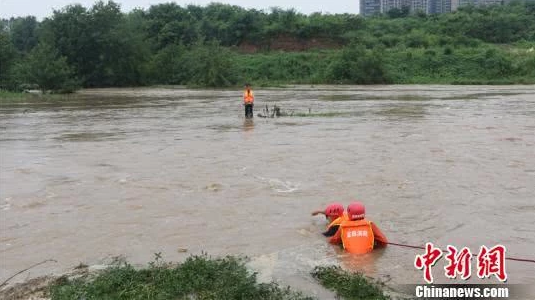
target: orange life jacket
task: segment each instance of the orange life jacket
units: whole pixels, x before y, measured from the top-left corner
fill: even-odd
[[[243,99],[245,104],[252,104],[254,101],[254,95],[252,90],[245,90],[243,95]]]
[[[346,212],[345,211],[341,217],[339,217],[330,223],[327,227],[327,232],[331,227],[336,226],[340,226],[340,224],[344,221],[345,221],[349,220]],[[338,244],[342,243],[341,234],[341,230],[339,227],[337,231],[334,236],[329,237],[328,242],[334,244]]]
[[[362,254],[373,251],[374,245],[374,235],[372,227],[372,222],[365,219],[353,221],[348,220],[344,221],[340,224],[341,230],[341,237],[344,249],[350,253]]]

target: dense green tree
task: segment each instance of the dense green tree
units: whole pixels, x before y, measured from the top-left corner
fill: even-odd
[[[61,55],[66,57],[69,64],[75,68],[76,72],[82,79],[85,86],[113,86],[136,85],[144,82],[142,71],[150,53],[148,46],[145,41],[144,26],[144,20],[141,12],[134,12],[128,15],[122,14],[117,3],[110,1],[106,3],[99,1],[88,10],[79,5],[68,6],[60,11],[54,11],[52,18],[46,20],[43,25],[43,40],[49,44],[54,45]]]
[[[78,87],[78,83],[75,77],[73,69],[69,66],[65,57],[61,57],[55,49],[55,48],[49,45],[41,43],[33,49],[23,63],[19,67],[19,77],[26,83],[33,84],[37,84],[43,93],[48,91],[57,92],[70,92],[74,90]]]
[[[338,58],[333,61],[329,67],[327,73],[327,77],[331,82],[336,83],[367,84],[373,84],[386,83],[390,82],[390,78],[387,73],[384,61],[382,57],[383,49],[368,50],[363,47],[353,43],[343,50]]]
[[[13,67],[15,63],[16,57],[16,51],[14,47],[9,38],[8,32],[0,31],[0,89],[14,89],[14,84],[12,76]]]
[[[36,64],[35,57],[47,58],[55,57],[55,70],[71,69],[59,67],[64,59],[84,87],[124,86],[150,84],[183,84],[213,86],[231,85],[244,79],[268,82],[322,83],[326,82],[369,83],[459,82],[476,79],[492,82],[497,80],[516,81],[517,77],[533,78],[533,61],[528,50],[535,46],[535,3],[518,1],[510,4],[485,7],[463,7],[453,13],[428,16],[420,14],[409,15],[406,9],[394,10],[385,15],[367,18],[352,14],[329,14],[315,13],[308,15],[278,8],[262,11],[218,3],[202,6],[194,5],[182,6],[172,3],[154,5],[145,10],[122,13],[118,4],[112,1],[100,1],[88,8],[78,5],[70,5],[56,11],[41,23],[33,17],[3,19],[0,24],[0,86],[14,89],[27,79],[18,77],[29,63]],[[307,53],[290,53],[274,52],[275,48],[288,52],[306,49]],[[334,50],[310,50],[310,48],[337,48]],[[31,50],[38,42],[43,45],[36,51]]]
[[[92,85],[101,86],[123,86],[144,84],[145,80],[144,75],[146,64],[149,61],[150,53],[149,45],[145,42],[145,36],[142,31],[143,21],[140,12],[134,12],[127,15],[122,15],[119,10],[118,6],[103,6],[98,8],[94,8],[92,14],[95,25],[105,21],[109,24],[100,31],[95,42],[99,48],[99,56],[96,62],[92,77],[90,77],[88,83]]]
[[[194,6],[189,6],[187,10],[174,3],[166,3],[151,6],[145,14],[146,21],[147,33],[153,44],[156,51],[164,48],[169,45],[181,43],[190,44],[199,39],[199,31],[197,22],[198,18],[202,17],[204,10],[199,10]],[[195,14],[189,14],[190,9]]]
[[[216,41],[206,42],[207,43],[198,42],[186,55],[184,62],[187,73],[187,84],[212,87],[217,87],[235,85],[238,81],[238,74],[236,74],[236,68],[232,54],[228,49],[224,48]]]
[[[150,79],[150,83],[171,84],[185,84],[188,80],[188,76],[185,64],[185,59],[186,48],[182,45],[170,45],[159,51],[152,58],[148,66],[147,74]]]
[[[4,32],[8,32],[9,22],[9,20],[5,19],[1,18],[3,19],[0,19],[0,31]]]
[[[36,46],[38,42],[37,32],[38,28],[38,23],[35,17],[31,16],[26,17],[14,18],[10,19],[10,26],[9,30],[12,42],[15,48],[19,51],[24,53],[28,52]]]
[[[95,44],[90,24],[89,15],[87,9],[80,5],[70,5],[58,10],[54,11],[52,17],[46,19],[43,23],[40,38],[42,42],[52,46],[57,50],[60,55],[66,57],[68,64],[72,66],[87,87],[87,78],[92,76],[95,68],[95,64],[98,60],[100,54],[98,50],[98,45]]]
[[[401,18],[409,16],[410,12],[410,7],[408,6],[404,6],[401,8],[394,8],[388,11],[387,13],[388,17],[393,18]]]

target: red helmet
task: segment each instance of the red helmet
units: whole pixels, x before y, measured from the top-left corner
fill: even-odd
[[[342,216],[344,212],[344,207],[342,204],[338,203],[332,203],[326,207],[325,212],[326,217],[332,218],[336,218]]]
[[[348,216],[350,220],[359,220],[364,218],[365,216],[365,209],[364,205],[360,202],[354,202],[349,205],[348,204],[347,210]]]

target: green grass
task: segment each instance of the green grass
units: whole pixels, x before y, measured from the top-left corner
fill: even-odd
[[[219,258],[213,259],[203,255],[191,257],[181,264],[173,265],[160,262],[158,258],[145,269],[137,269],[126,263],[120,263],[104,271],[97,276],[80,278],[72,280],[64,279],[59,280],[50,289],[50,295],[52,300],[83,299],[222,299],[257,299],[290,300],[313,299],[293,291],[287,287],[281,287],[275,283],[257,283],[255,274],[250,273],[245,267],[243,259],[232,257]]]
[[[27,98],[29,94],[25,94],[20,92],[14,92],[3,90],[0,89],[0,100],[14,99],[12,100]]]
[[[48,102],[60,102],[69,99],[69,95],[59,94],[37,94],[17,92],[8,91],[4,90],[0,90],[0,104],[30,104]]]
[[[249,271],[245,266],[245,259],[229,256],[222,258],[211,258],[206,255],[194,256],[189,257],[185,262],[178,264],[163,263],[159,252],[154,262],[149,263],[148,268],[138,269],[123,261],[116,261],[113,266],[98,273],[89,274],[73,279],[62,277],[50,286],[48,295],[52,300],[83,299],[196,299],[226,300],[231,299],[310,300],[315,298],[306,296],[287,287],[282,287],[276,283],[257,283],[256,274]],[[324,287],[335,292],[340,299],[353,300],[385,300],[390,298],[383,293],[380,286],[372,282],[361,274],[344,271],[339,267],[331,266],[329,267],[316,267],[310,274]]]
[[[0,105],[5,104],[11,104],[30,103],[34,103],[42,100],[44,98],[40,95],[32,94],[29,93],[15,92],[0,90]]]
[[[445,46],[433,46],[427,49],[421,48],[388,48],[382,53],[384,69],[393,84],[442,84],[465,85],[492,85],[535,84],[535,78],[530,66],[534,64],[532,55],[523,53],[515,54],[490,44],[486,44],[479,47],[463,47],[453,48]],[[340,78],[338,73],[332,73],[332,67],[347,48],[319,51],[293,52],[280,52],[276,51],[252,54],[235,54],[234,59],[239,70],[237,72],[256,86],[263,87],[283,86],[289,84],[337,84],[341,83],[356,84],[352,78]],[[347,101],[362,100],[344,95],[338,95],[331,97],[325,95],[325,101]],[[352,60],[348,58],[342,65],[348,67]],[[446,55],[447,49],[451,49],[451,53]],[[366,74],[368,70],[359,70]],[[419,98],[410,100],[424,100]]]
[[[357,273],[352,273],[342,270],[340,267],[330,266],[328,267],[317,267],[312,271],[312,276],[322,284],[326,288],[336,292],[337,296],[347,300],[363,300],[367,299],[372,300],[386,300],[391,298],[384,294],[380,287],[376,284],[373,283],[361,274]]]

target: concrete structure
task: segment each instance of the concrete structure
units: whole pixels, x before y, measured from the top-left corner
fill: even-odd
[[[360,14],[366,16],[371,16],[382,13],[381,12],[381,0],[360,0]]]
[[[438,14],[442,13],[442,0],[429,0],[428,3],[428,7],[426,13],[431,14]]]
[[[474,5],[500,5],[504,4],[504,0],[474,0]]]
[[[366,16],[371,16],[377,14],[385,14],[393,8],[402,9],[405,5],[410,8],[411,13],[419,12],[423,12],[427,14],[436,14],[447,13],[455,11],[460,7],[468,5],[473,5],[477,6],[486,5],[501,5],[509,3],[512,0],[360,0],[360,14]],[[535,1],[535,0],[523,0],[526,1]]]
[[[381,3],[381,13],[386,13],[392,9],[396,8],[400,9],[405,6],[409,6],[410,8],[410,0],[382,0]]]
[[[501,5],[505,4],[509,2],[508,0],[456,0],[458,1],[458,5],[456,6],[455,10],[459,8],[457,7],[460,7],[468,5],[482,6],[483,5]]]
[[[460,0],[451,0],[451,10],[449,11],[456,11],[458,9]]]
[[[413,12],[421,12],[428,13],[429,0],[412,0],[410,4],[410,11]]]
[[[447,13],[452,11],[452,7],[453,1],[458,1],[456,0],[429,0],[427,13],[430,14],[436,14]]]

